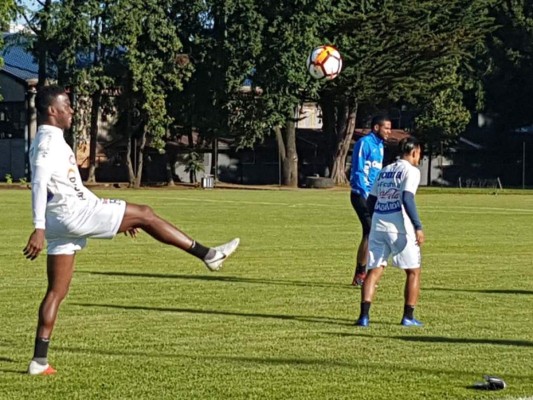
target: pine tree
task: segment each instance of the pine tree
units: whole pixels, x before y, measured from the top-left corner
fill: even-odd
[[[322,44],[319,38],[320,31],[329,15],[332,6],[330,1],[323,0],[313,1],[304,0],[296,2],[273,1],[260,3],[260,13],[266,19],[262,32],[262,47],[260,56],[257,60],[253,79],[258,87],[262,89],[261,99],[257,103],[261,110],[263,126],[253,126],[259,129],[248,137],[253,139],[270,130],[275,131],[282,167],[282,185],[295,187],[298,183],[298,157],[296,145],[295,114],[296,108],[306,97],[315,94],[319,86],[317,82],[312,82],[306,70],[306,58],[311,49],[317,45]]]
[[[527,0],[497,1],[491,13],[495,17],[497,29],[489,39],[490,63],[487,63],[490,74],[485,81],[487,92],[486,112],[496,117],[498,124],[503,128],[508,129],[526,126],[533,124],[533,116],[531,112],[533,108],[533,75],[532,71],[533,59],[533,2]]]
[[[16,17],[17,8],[14,0],[0,0],[0,26],[4,32],[6,31],[5,27]],[[0,50],[4,45],[4,38],[0,36]],[[4,66],[3,65],[3,60],[0,56],[0,67]],[[0,98],[1,101],[1,95]]]
[[[324,91],[322,104],[324,109],[326,129],[333,138],[332,155],[332,178],[338,183],[347,183],[344,170],[345,160],[351,140],[352,131],[348,129],[354,127],[358,106],[363,105],[373,109],[385,108],[392,104],[401,102],[422,110],[438,92],[449,90],[462,90],[468,88],[472,78],[467,76],[472,70],[475,59],[482,50],[486,35],[492,28],[492,20],[488,15],[490,0],[455,0],[440,2],[427,0],[409,1],[366,0],[362,2],[341,1],[336,11],[338,23],[330,27],[331,37],[344,55],[345,68],[334,88]],[[454,81],[450,76],[459,78]],[[329,98],[335,101],[323,101]]]

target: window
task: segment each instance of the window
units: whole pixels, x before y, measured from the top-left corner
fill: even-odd
[[[26,119],[26,110],[24,102],[4,102],[0,104],[0,139],[6,139],[17,138],[22,139],[25,137]]]

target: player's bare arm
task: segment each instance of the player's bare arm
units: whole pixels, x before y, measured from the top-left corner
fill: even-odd
[[[415,231],[416,239],[418,245],[421,246],[424,244],[425,240],[425,235],[422,229],[420,229]]]
[[[28,259],[35,260],[44,248],[45,236],[45,229],[35,229],[30,236],[26,246],[23,251],[24,256]]]

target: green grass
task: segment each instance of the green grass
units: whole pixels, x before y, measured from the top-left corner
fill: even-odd
[[[23,374],[32,355],[37,309],[46,287],[44,256],[32,263],[24,259],[21,253],[31,229],[30,191],[0,191],[3,208],[0,218],[1,267],[0,294],[0,399],[46,398],[61,399],[496,399],[533,396],[533,192],[493,195],[486,192],[421,191],[417,198],[427,240],[423,250],[422,294],[416,315],[427,324],[422,329],[400,327],[404,275],[396,269],[387,270],[379,286],[368,330],[352,326],[359,310],[360,292],[350,286],[355,250],[361,232],[346,191],[250,191],[218,190],[132,190],[96,191],[99,195],[148,204],[205,245],[215,245],[239,235],[242,246],[219,273],[211,273],[191,256],[156,242],[143,233],[136,241],[120,236],[111,241],[93,240],[79,255],[70,294],[61,309],[48,356],[59,373],[52,377],[30,377]],[[484,373],[502,376],[510,386],[502,392],[475,391],[467,387],[480,380]]]

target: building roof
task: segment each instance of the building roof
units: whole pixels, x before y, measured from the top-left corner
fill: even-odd
[[[26,48],[27,41],[19,40],[20,35],[12,34],[4,34],[4,47],[0,52],[0,56],[5,60],[1,70],[21,80],[28,82],[38,79],[38,65],[37,61],[33,56]]]

